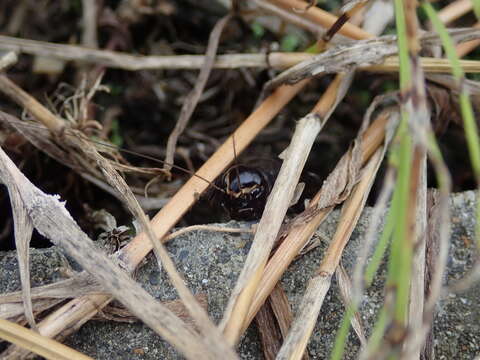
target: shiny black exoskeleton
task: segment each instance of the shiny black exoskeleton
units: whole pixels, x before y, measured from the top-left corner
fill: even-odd
[[[220,188],[224,189],[223,193],[217,194],[216,199],[221,207],[227,211],[231,219],[248,221],[257,220],[261,217],[269,194],[273,186],[278,170],[278,168],[272,169],[242,165],[235,165],[227,170],[217,183]]]

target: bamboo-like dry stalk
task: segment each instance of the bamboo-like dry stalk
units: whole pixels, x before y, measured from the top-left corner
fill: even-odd
[[[444,24],[448,24],[454,21],[467,13],[472,10],[473,6],[472,0],[458,0],[452,2],[446,6],[441,9],[438,13],[439,18]]]
[[[48,359],[67,360],[75,359],[76,360],[92,360],[92,358],[53,340],[40,335],[34,331],[0,318],[0,337],[3,339],[29,349],[39,355],[43,356]]]

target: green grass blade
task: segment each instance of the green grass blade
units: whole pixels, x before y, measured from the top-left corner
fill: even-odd
[[[468,92],[461,86],[464,79],[464,72],[460,64],[460,60],[456,52],[454,43],[443,24],[440,20],[433,6],[426,2],[421,5],[430,20],[435,30],[439,35],[441,39],[443,47],[448,58],[452,65],[453,76],[457,79],[461,89],[459,99],[461,112],[464,124],[464,128],[466,140],[473,171],[478,185],[480,185],[480,139],[478,135],[478,129],[474,115],[473,109]],[[480,202],[477,202],[476,243],[480,249]]]

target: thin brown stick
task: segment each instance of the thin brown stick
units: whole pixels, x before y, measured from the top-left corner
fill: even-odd
[[[21,89],[4,74],[0,74],[0,91],[16,102],[17,104],[26,109],[36,118],[41,122],[55,134],[59,134],[64,127],[65,126],[62,120],[55,116],[36,100],[27,93]]]
[[[352,17],[359,14],[361,10],[363,10],[365,6],[370,0],[357,0],[346,4],[342,9],[342,14],[338,18],[336,22],[331,26],[322,38],[325,43],[330,41],[333,37],[346,23],[352,19]]]
[[[199,55],[155,56],[149,56],[133,55],[115,51],[91,49],[79,46],[54,43],[6,36],[0,35],[0,49],[33,55],[57,58],[66,61],[72,61],[102,65],[107,67],[133,71],[153,69],[200,69],[205,61],[205,56]],[[268,56],[259,54],[220,55],[216,57],[213,67],[218,68],[229,69],[245,67],[256,67],[260,66],[265,67],[271,66],[275,68],[283,68],[288,67],[304,59],[308,54],[301,53],[289,58],[285,58],[285,53],[272,53]]]
[[[82,42],[83,46],[94,48],[98,48],[97,27],[97,8],[99,3],[94,0],[82,0],[82,7],[83,11],[82,16],[83,29],[82,36]]]
[[[168,138],[167,142],[165,159],[164,170],[169,171],[171,170],[174,159],[175,148],[179,137],[185,129],[191,117],[202,94],[212,69],[214,62],[221,35],[225,27],[231,19],[233,15],[230,13],[218,21],[211,32],[208,42],[207,50],[205,56],[205,61],[196,80],[194,87],[188,95],[181,109],[179,117],[174,128]]]

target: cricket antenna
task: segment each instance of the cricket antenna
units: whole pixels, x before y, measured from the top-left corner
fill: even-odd
[[[238,184],[240,188],[240,191],[243,195],[243,190],[241,186],[242,186],[240,179],[240,173],[238,163],[237,155],[236,151],[235,138],[235,133],[233,132],[231,136],[232,138],[233,151],[234,159],[234,167],[237,179]]]
[[[81,138],[84,140],[94,144],[113,149],[125,154],[129,154],[137,157],[146,159],[163,165],[168,163],[164,161],[155,157],[135,151],[126,149],[100,140],[97,140],[83,136]],[[220,192],[225,193],[225,190],[221,188],[212,182],[190,170],[174,164],[168,164],[173,168],[198,178],[207,183],[214,188]],[[17,126],[22,127],[28,128],[28,127],[46,131],[50,132],[50,130],[40,125],[34,124],[29,124],[15,121],[14,125],[10,120],[10,126],[18,131]],[[69,129],[65,129],[62,133],[62,135],[69,136],[74,136],[79,137],[77,133],[68,132]]]
[[[87,141],[103,146],[115,149],[123,153],[132,155],[159,163],[163,165],[168,165],[175,169],[182,171],[190,175],[198,178],[202,180],[210,185],[217,190],[225,193],[225,190],[219,187],[212,182],[198,174],[178,165],[172,163],[168,163],[163,160],[159,159],[155,157],[138,152],[119,147],[105,142],[91,139],[87,139]]]

